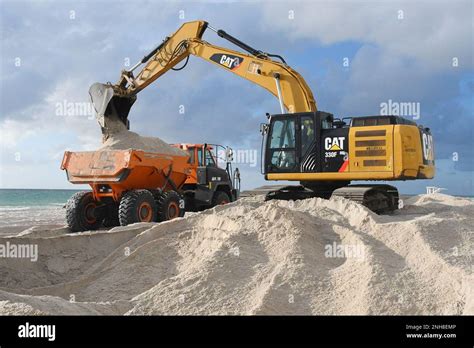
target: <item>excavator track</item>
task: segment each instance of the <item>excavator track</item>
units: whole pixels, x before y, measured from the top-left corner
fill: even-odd
[[[399,194],[397,188],[393,186],[380,184],[382,185],[353,185],[347,186],[334,190],[331,196],[343,197],[361,204],[378,214],[387,213],[398,209]]]
[[[378,214],[388,213],[398,209],[399,194],[396,187],[389,185],[372,185],[350,185],[331,190],[312,190],[302,185],[294,186],[265,186],[248,191],[242,192],[241,197],[261,195],[265,195],[265,200],[298,200],[317,197],[327,199],[331,197],[342,197],[356,202],[363,205]]]

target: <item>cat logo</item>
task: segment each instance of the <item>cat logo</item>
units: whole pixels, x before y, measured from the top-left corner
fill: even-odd
[[[433,139],[431,134],[424,133],[422,134],[423,150],[423,154],[425,161],[433,161],[434,157],[433,144]]]
[[[213,61],[231,70],[233,70],[239,67],[243,61],[240,57],[232,55],[220,54],[214,54],[209,58]]]
[[[325,138],[324,142],[325,146],[325,150],[330,151],[343,151],[341,150],[345,147],[344,146],[345,137],[327,137],[329,138]]]

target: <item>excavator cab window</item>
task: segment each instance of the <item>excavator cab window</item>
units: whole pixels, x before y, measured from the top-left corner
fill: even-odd
[[[288,169],[289,170],[293,168],[296,164],[295,134],[295,118],[286,118],[284,119],[279,119],[274,121],[272,127],[270,144],[271,160],[271,164],[274,168],[282,170]]]
[[[321,119],[321,128],[324,129],[332,129],[333,127],[333,116],[331,115],[327,115]]]
[[[301,119],[301,155],[305,155],[310,146],[313,142],[315,138],[315,133],[314,120],[313,115],[309,115],[311,116],[302,116]]]

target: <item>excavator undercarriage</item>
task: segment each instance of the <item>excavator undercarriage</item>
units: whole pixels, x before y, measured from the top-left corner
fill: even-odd
[[[397,188],[390,185],[380,184],[370,185],[372,184],[348,185],[341,186],[324,184],[320,185],[311,184],[310,188],[303,185],[295,185],[281,186],[273,185],[263,186],[252,190],[248,190],[241,193],[241,197],[264,195],[265,201],[276,200],[299,200],[318,197],[318,198],[329,199],[332,197],[342,197],[359,203],[378,214],[389,213],[399,208],[399,194]]]

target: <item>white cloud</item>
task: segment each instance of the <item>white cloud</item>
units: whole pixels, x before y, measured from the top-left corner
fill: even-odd
[[[276,31],[294,40],[303,40],[318,41],[324,44],[332,44],[347,41],[357,41],[374,44],[397,56],[414,58],[434,69],[450,69],[453,57],[457,57],[461,67],[472,68],[472,44],[473,39],[472,22],[472,1],[420,1],[416,2],[402,1],[379,2],[373,1],[357,1],[319,2],[305,1],[303,2],[275,2],[263,12],[263,27],[270,32]],[[294,19],[288,19],[288,11],[294,11]]]
[[[27,138],[37,133],[34,129],[25,126],[24,122],[8,119],[3,121],[0,125],[0,147],[3,149],[12,149],[16,147],[18,143]]]

